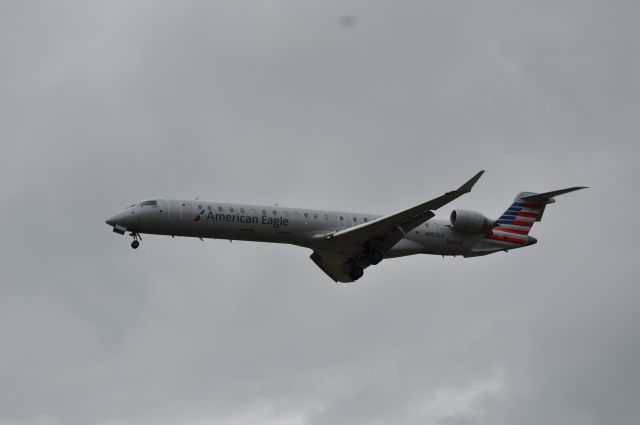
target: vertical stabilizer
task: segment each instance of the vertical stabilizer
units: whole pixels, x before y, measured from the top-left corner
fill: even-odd
[[[488,239],[501,242],[506,245],[515,246],[524,246],[534,243],[535,239],[528,235],[533,225],[537,221],[541,221],[542,216],[547,205],[555,202],[554,196],[556,196],[584,188],[586,187],[573,187],[544,193],[522,192],[516,196],[514,201],[511,205],[496,221],[491,233],[485,236]]]
[[[517,195],[514,201],[504,213],[496,220],[495,224],[487,238],[505,243],[511,245],[517,245],[522,246],[527,244],[528,235],[535,221],[541,217],[547,203],[525,201],[523,198],[530,195],[535,195],[531,192],[522,192]]]

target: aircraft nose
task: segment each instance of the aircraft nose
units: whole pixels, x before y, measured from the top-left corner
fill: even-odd
[[[119,219],[121,215],[122,214],[118,213],[110,217],[106,220],[106,224],[110,226],[114,226],[118,224]]]

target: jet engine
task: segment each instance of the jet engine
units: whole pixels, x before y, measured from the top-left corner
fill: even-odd
[[[494,221],[475,211],[463,210],[453,210],[450,216],[451,227],[457,231],[472,233],[481,233],[493,227]]]

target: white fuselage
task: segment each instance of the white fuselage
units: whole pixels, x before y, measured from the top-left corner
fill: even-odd
[[[107,224],[124,227],[128,232],[177,236],[237,240],[291,244],[313,249],[322,249],[329,234],[377,219],[382,216],[376,214],[343,212],[281,207],[234,204],[188,200],[164,199],[157,198],[134,205],[108,219]],[[504,250],[504,246],[484,239],[483,235],[456,231],[449,226],[449,221],[432,219],[406,233],[404,237],[385,254],[385,258],[418,254],[457,255],[470,256],[481,255]]]

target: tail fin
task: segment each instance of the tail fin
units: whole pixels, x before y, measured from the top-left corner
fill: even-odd
[[[555,196],[586,188],[584,187],[574,187],[565,189],[537,194],[532,192],[522,192],[517,195],[514,201],[508,209],[497,219],[493,228],[490,234],[486,235],[486,238],[521,246],[535,243],[536,240],[528,235],[535,221],[541,221],[546,205],[555,202],[554,196]]]

